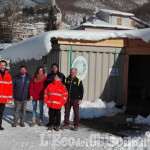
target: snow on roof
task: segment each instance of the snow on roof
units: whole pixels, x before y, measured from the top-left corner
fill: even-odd
[[[24,34],[21,35],[32,35],[34,34],[26,33]]]
[[[132,21],[133,19],[134,21],[144,25],[148,27],[150,27],[150,25],[147,23],[135,17],[131,17]]]
[[[134,16],[134,14],[130,13],[124,12],[113,10],[104,9],[100,9],[99,13],[100,12],[103,12],[108,14],[111,15],[116,15],[129,16]]]
[[[13,63],[25,60],[25,61],[33,59],[33,58],[37,60],[41,59],[41,57],[46,55],[50,52],[52,48],[50,40],[54,37],[56,38],[67,39],[77,40],[94,41],[98,41],[106,39],[115,38],[120,38],[137,39],[141,39],[146,42],[149,42],[150,40],[150,28],[146,29],[138,29],[134,30],[116,31],[115,30],[109,31],[101,31],[99,32],[95,31],[91,31],[71,30],[61,30],[46,32],[42,34],[20,42],[16,44],[15,45],[3,50],[2,53],[2,57],[5,59],[13,61],[11,62]]]
[[[119,25],[113,25],[101,20],[96,20],[94,24],[91,22],[87,22],[82,24],[81,26],[87,26],[94,27],[98,27],[111,28],[124,29],[135,29],[135,27],[130,27]]]
[[[20,23],[20,25],[31,26],[33,26],[33,24],[27,23]]]
[[[0,44],[0,49],[5,49],[11,46],[12,46],[12,44],[6,43],[2,44]]]
[[[45,25],[45,23],[43,22],[37,22],[39,23],[35,23],[35,25]]]
[[[26,27],[26,29],[31,30],[36,30],[36,27]]]

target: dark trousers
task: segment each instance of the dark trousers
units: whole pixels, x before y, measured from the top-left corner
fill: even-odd
[[[55,109],[49,108],[49,116],[50,124],[53,125],[60,126],[61,113],[61,109]]]
[[[18,124],[18,122],[19,116],[18,118],[19,114],[19,109],[21,112],[20,123],[24,123],[26,116],[26,112],[27,100],[25,101],[19,101],[15,100],[14,103],[14,123],[17,124]]]
[[[74,119],[74,126],[77,126],[78,128],[79,122],[79,103],[78,105],[79,100],[69,100],[71,101],[67,101],[67,103],[65,105],[65,125],[68,126],[69,126],[69,120],[71,107],[73,106],[74,116],[75,116]]]
[[[3,113],[5,108],[5,104],[1,103],[0,104],[0,127],[2,123]]]

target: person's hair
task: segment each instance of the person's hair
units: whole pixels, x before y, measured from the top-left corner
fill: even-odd
[[[57,72],[58,73],[54,73],[54,77],[57,75],[61,80],[61,73]]]
[[[39,66],[39,68],[38,66],[35,72],[34,77],[35,77],[39,74],[39,70],[42,68],[43,70],[43,74],[45,74],[45,71],[43,66]]]
[[[71,68],[70,71],[75,70],[77,71],[77,68]]]
[[[53,66],[56,66],[59,70],[59,67],[57,63],[53,63],[51,66],[51,70]]]
[[[1,60],[0,63],[5,63],[7,67],[7,62],[5,60]]]
[[[27,69],[28,68],[24,65],[22,65],[19,67],[19,71],[22,67],[23,68]]]

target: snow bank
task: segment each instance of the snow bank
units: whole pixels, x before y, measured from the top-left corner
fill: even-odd
[[[128,123],[133,123],[134,121],[134,119],[132,118],[127,118],[126,121]]]
[[[127,117],[126,122],[130,123],[141,124],[146,125],[150,125],[150,115],[146,118],[143,117],[139,115],[138,114],[137,118],[133,119],[134,118],[128,118]]]
[[[27,61],[28,60],[34,59],[38,60],[43,56],[44,56],[50,52],[52,48],[51,43],[50,41],[52,37],[64,39],[80,40],[91,41],[98,41],[111,38],[120,38],[137,39],[141,39],[146,42],[149,42],[150,40],[150,29],[139,29],[137,30],[115,31],[104,31],[100,32],[94,31],[82,31],[64,30],[52,31],[44,33],[40,35],[36,36],[24,41],[22,41],[18,43],[13,46],[3,50],[2,53],[2,57],[5,59],[13,61],[11,62],[13,63],[18,62],[23,60]]]
[[[115,102],[107,102],[109,103],[104,102],[100,99],[97,100],[93,102],[87,101],[83,101],[81,104],[79,109],[80,119],[90,119],[103,116],[111,116],[122,112],[122,110],[116,108],[115,106]],[[32,111],[32,102],[30,102],[32,101],[28,102],[27,107],[28,110]],[[64,106],[61,111],[61,119],[63,122],[64,118],[64,113],[65,111]],[[45,116],[49,117],[48,116],[48,109],[45,104],[44,109],[45,113],[44,111]],[[70,120],[73,120],[74,118],[73,108],[72,110],[71,108],[70,116]],[[39,112],[39,108],[37,111]]]
[[[138,124],[150,125],[150,115],[146,118],[143,117],[139,115],[138,116],[135,120],[135,123]]]
[[[104,116],[109,116],[114,115],[120,112],[121,112],[121,110],[116,108],[115,106],[115,102],[109,102],[107,103],[103,101],[100,99],[97,100],[93,102],[87,101],[83,101],[83,102],[80,106],[80,119],[86,119],[99,117]]]

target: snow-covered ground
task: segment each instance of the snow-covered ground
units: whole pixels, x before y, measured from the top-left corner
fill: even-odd
[[[59,132],[46,130],[46,127],[38,127],[38,123],[33,127],[29,126],[32,115],[31,112],[28,112],[24,129],[18,125],[16,128],[11,128],[11,124],[13,121],[13,106],[7,105],[5,111],[3,121],[3,125],[6,129],[4,131],[0,131],[0,150],[49,150],[47,149],[60,150],[64,149],[71,150],[76,149],[81,150],[79,149],[93,150],[102,149],[112,150],[117,149],[122,150],[126,149],[131,150],[135,149],[138,150],[149,149],[150,141],[150,132],[148,131],[135,137],[134,134],[132,137],[131,135],[123,138],[118,136],[112,135],[111,133],[99,132],[88,128],[83,126],[79,127],[79,131],[76,132],[72,130],[60,130]],[[100,100],[93,102],[83,102],[80,108],[80,114],[81,118],[91,118],[101,116],[109,116],[109,114],[115,114],[121,111],[114,107],[114,102],[108,103],[103,102]],[[47,114],[47,110],[45,110],[44,120],[44,124],[46,124],[48,120]],[[32,108],[30,102],[28,104],[28,109]]]

